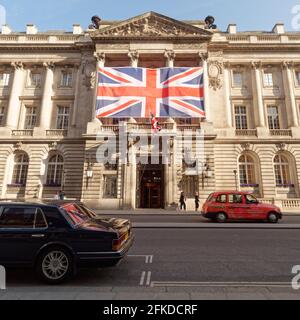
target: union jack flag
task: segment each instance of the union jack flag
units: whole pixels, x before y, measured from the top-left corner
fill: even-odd
[[[119,67],[117,68],[100,68],[98,75],[98,87],[96,113],[97,118],[105,117],[118,118],[134,117],[139,118],[148,118],[152,116],[159,117],[181,117],[204,118],[205,114],[204,107],[203,68],[199,67],[187,68],[169,68],[153,69],[126,67]]]

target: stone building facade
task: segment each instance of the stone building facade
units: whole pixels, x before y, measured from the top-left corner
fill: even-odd
[[[97,208],[159,208],[174,209],[182,189],[188,198],[188,208],[194,208],[194,193],[198,191],[202,202],[212,191],[237,189],[253,191],[260,199],[280,205],[285,210],[298,210],[300,202],[300,33],[286,32],[283,24],[276,24],[271,32],[238,32],[236,25],[229,25],[227,31],[207,30],[203,21],[180,21],[152,12],[123,21],[103,21],[98,30],[84,30],[78,25],[73,25],[73,32],[39,32],[34,25],[27,25],[26,32],[15,33],[7,26],[3,26],[0,42],[0,199],[51,199],[62,188],[68,198],[79,199]],[[106,140],[106,136],[118,131],[118,121],[114,119],[95,119],[97,67],[117,67],[128,66],[154,68],[204,66],[204,78],[206,119],[161,119],[161,126],[171,137],[184,130],[194,131],[201,128],[205,133],[205,160],[201,164],[202,170],[198,175],[190,174],[184,163],[178,164],[175,160],[177,154],[181,152],[181,146],[173,141],[169,146],[172,161],[168,164],[142,165],[135,162],[125,166],[117,157],[116,165],[96,162],[96,151]],[[150,119],[125,119],[124,130],[130,132],[140,129],[151,131]],[[135,144],[128,144],[128,152],[135,159]]]

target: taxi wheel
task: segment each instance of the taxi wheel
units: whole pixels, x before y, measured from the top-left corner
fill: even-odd
[[[278,215],[275,213],[270,213],[268,216],[268,222],[273,223],[277,223],[278,221]]]
[[[222,213],[218,213],[216,217],[216,221],[220,223],[225,223],[227,221],[227,217],[226,214],[221,212]]]

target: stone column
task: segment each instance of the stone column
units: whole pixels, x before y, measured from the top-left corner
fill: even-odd
[[[225,96],[226,116],[226,127],[231,128],[233,127],[232,114],[231,94],[230,77],[230,65],[229,63],[225,63],[224,66],[224,78],[225,92]]]
[[[164,54],[164,56],[166,59],[166,67],[172,68],[174,67],[174,63],[176,55],[176,53],[172,50],[166,50]]]
[[[206,120],[210,122],[211,120],[210,104],[209,89],[209,85],[208,66],[207,61],[208,57],[207,53],[200,52],[199,54],[200,60],[200,66],[204,67],[203,68],[204,86],[204,103],[206,116]]]
[[[78,110],[78,106],[79,100],[81,83],[80,82],[80,74],[81,74],[80,70],[81,70],[79,63],[78,65],[74,65],[74,67],[76,71],[76,76],[75,93],[75,97],[73,107],[72,122],[72,126],[76,126],[76,119]]]
[[[12,128],[12,129],[16,129],[18,125],[19,116],[20,112],[20,97],[22,93],[24,86],[25,77],[24,75],[25,73],[23,68],[23,64],[20,62],[14,62],[11,64],[14,68],[14,76],[9,100],[7,118],[6,122],[6,126]]]
[[[264,108],[263,95],[261,77],[261,63],[259,62],[252,62],[252,79],[253,87],[254,105],[257,104],[258,112],[258,127],[266,127],[265,120],[265,113]]]
[[[284,82],[285,99],[287,108],[287,112],[289,115],[289,111],[291,112],[290,123],[291,127],[297,127],[299,126],[299,122],[298,118],[296,101],[295,96],[293,80],[292,76],[292,72],[291,70],[293,66],[293,62],[289,62],[285,61],[283,64],[284,75],[284,79],[283,84]]]
[[[134,143],[134,141],[129,139],[128,144],[128,157],[129,163],[125,164],[125,168],[124,166],[125,172],[124,177],[125,181],[123,181],[124,199],[124,203],[123,208],[126,209],[135,209],[136,207],[136,180],[137,176],[136,171],[137,170],[136,159]]]
[[[41,106],[40,124],[40,128],[41,127],[45,129],[50,129],[51,125],[52,114],[53,106],[52,98],[53,94],[54,76],[54,63],[52,62],[47,62],[43,64],[46,69],[46,71],[44,87]]]
[[[139,58],[139,54],[137,50],[131,50],[133,51],[129,51],[128,56],[130,58],[130,62],[132,67],[137,68],[138,66]]]

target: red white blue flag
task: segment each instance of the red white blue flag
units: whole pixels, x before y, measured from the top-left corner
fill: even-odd
[[[127,67],[119,67],[117,68],[100,68],[98,72],[98,87],[96,111],[96,117],[124,118],[128,117],[143,118],[148,118],[152,115],[156,117],[178,117],[205,118],[204,101],[203,76],[203,68],[199,67],[187,68],[171,68],[151,69]]]

